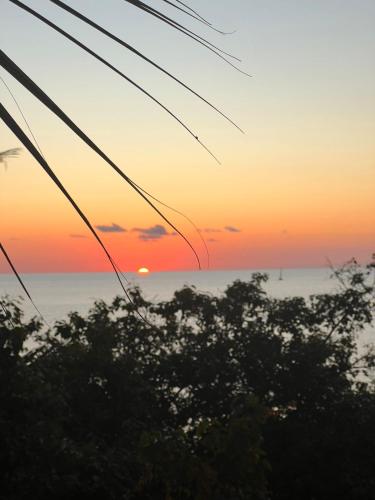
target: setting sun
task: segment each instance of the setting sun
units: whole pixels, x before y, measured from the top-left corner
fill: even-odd
[[[140,274],[148,274],[150,272],[148,268],[146,267],[143,267],[139,268],[137,272]]]

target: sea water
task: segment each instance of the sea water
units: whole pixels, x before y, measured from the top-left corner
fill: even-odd
[[[144,275],[133,273],[127,273],[126,277],[130,285],[138,285],[147,299],[154,301],[167,300],[173,297],[174,292],[186,285],[193,285],[200,291],[212,294],[220,294],[234,281],[238,279],[248,281],[254,272],[263,272],[270,276],[264,288],[270,295],[276,297],[301,296],[306,298],[313,294],[335,291],[338,287],[338,282],[332,276],[332,270],[325,268],[306,268],[304,269],[284,269],[281,276],[280,270],[273,269],[267,270],[238,270],[167,272],[157,272]],[[61,319],[69,312],[76,311],[83,314],[87,312],[97,298],[110,302],[115,296],[123,293],[114,273],[60,273],[52,274],[45,274],[23,274],[22,279],[42,314],[50,321]],[[14,274],[0,274],[0,296],[8,293],[11,297],[25,296]],[[27,314],[32,313],[32,306],[25,299],[23,306]]]
[[[138,285],[146,298],[152,301],[158,301],[171,299],[175,291],[186,285],[195,286],[197,290],[215,295],[222,294],[229,285],[238,279],[248,281],[254,272],[265,272],[269,278],[264,287],[270,296],[278,298],[297,296],[307,298],[313,294],[336,292],[339,288],[339,283],[332,275],[332,270],[328,268],[300,268],[298,269],[283,269],[281,274],[280,269],[250,270],[189,271],[181,272],[152,272],[146,275],[131,273],[125,274],[130,285]],[[95,300],[101,299],[109,303],[115,296],[123,293],[114,273],[47,273],[43,274],[23,274],[22,279],[42,314],[50,324],[65,318],[69,312],[76,311],[82,314],[86,314]],[[0,296],[7,294],[11,297],[24,296],[23,291],[15,276],[11,274],[0,274]],[[375,342],[375,329],[373,325],[367,327],[361,335],[361,343]],[[22,306],[27,317],[35,315],[35,311],[28,300],[24,298]]]

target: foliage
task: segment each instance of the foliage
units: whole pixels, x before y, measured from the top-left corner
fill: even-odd
[[[85,318],[75,312],[45,333],[37,320],[25,321],[18,303],[4,297],[0,314],[0,490],[4,499],[43,498],[158,499],[162,500],[309,499],[374,499],[373,454],[375,443],[375,395],[373,383],[374,356],[371,349],[358,348],[358,335],[371,322],[374,303],[373,264],[364,269],[352,262],[338,273],[339,287],[335,293],[316,295],[307,300],[299,297],[277,299],[269,297],[264,290],[265,274],[254,274],[250,282],[235,281],[222,296],[211,296],[188,287],[178,291],[170,301],[149,303],[137,288],[131,290],[132,304],[119,297],[109,305],[98,301]]]

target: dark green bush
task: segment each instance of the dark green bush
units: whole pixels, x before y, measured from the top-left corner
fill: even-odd
[[[371,265],[365,270],[352,263],[339,274],[341,286],[336,293],[313,296],[308,301],[301,298],[273,299],[262,289],[267,276],[256,273],[250,282],[235,281],[222,296],[214,297],[186,287],[178,291],[170,302],[148,303],[137,288],[132,290],[132,305],[118,296],[110,305],[97,301],[86,318],[74,313],[45,333],[37,320],[24,321],[18,302],[3,298],[0,317],[0,498],[5,499],[123,499],[198,500],[325,499],[370,500],[374,498],[375,396],[372,380],[374,357],[371,350],[358,349],[358,338],[363,328],[371,322],[375,289],[370,281]]]

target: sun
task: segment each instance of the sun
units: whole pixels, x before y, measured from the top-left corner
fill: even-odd
[[[147,267],[141,267],[137,270],[138,274],[146,275],[144,274],[149,274],[150,271],[149,270]]]

